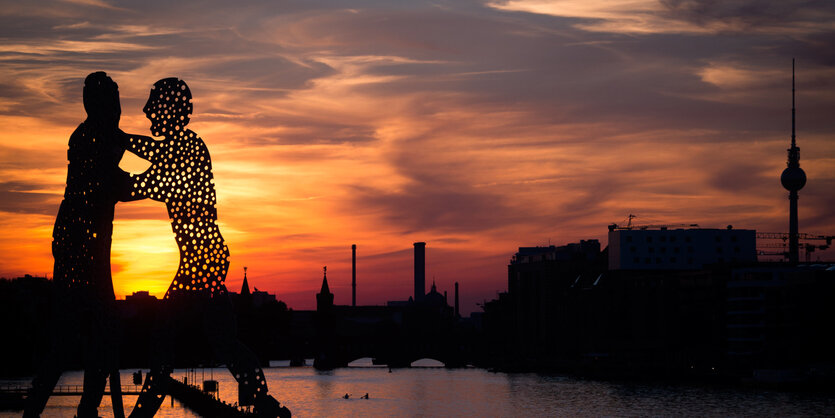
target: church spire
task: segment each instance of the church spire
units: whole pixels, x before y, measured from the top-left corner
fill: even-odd
[[[325,311],[329,310],[333,305],[334,295],[330,291],[328,286],[326,272],[328,267],[324,266],[323,269],[323,278],[321,290],[316,296],[317,302],[317,311]]]
[[[329,288],[326,274],[327,268],[325,265],[323,268],[323,279],[322,286],[320,292],[322,294],[330,294]]]
[[[241,295],[247,297],[251,296],[251,293],[248,285],[247,276],[247,271],[248,267],[244,267],[244,277],[242,286],[241,291]]]

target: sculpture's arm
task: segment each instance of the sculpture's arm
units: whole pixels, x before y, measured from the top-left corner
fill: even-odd
[[[137,178],[146,174],[147,172],[137,175],[133,175],[123,171],[121,169],[117,169],[116,177],[114,186],[116,190],[116,196],[118,201],[126,202],[140,200],[147,198],[147,196],[142,192],[142,188],[138,187],[139,182]]]
[[[125,149],[135,154],[140,157],[153,163],[161,157],[162,150],[165,148],[165,141],[158,141],[146,136],[125,133],[123,137],[123,144]]]
[[[124,171],[117,164],[112,171],[112,185],[116,200],[124,202],[144,199],[148,197],[143,195],[136,186],[136,176]],[[153,155],[159,147],[153,139],[146,137],[124,133],[123,131],[119,130],[118,141],[120,161],[125,149],[146,159]],[[146,155],[139,155],[142,149]]]

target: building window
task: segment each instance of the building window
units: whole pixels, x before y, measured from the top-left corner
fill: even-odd
[[[634,257],[633,262],[637,264],[640,263],[640,258],[638,257]]]
[[[692,257],[688,257],[687,262],[689,264],[693,264],[694,261]]]
[[[666,247],[662,247],[661,246],[660,251],[662,254],[665,253],[666,253]]]
[[[731,242],[737,242],[737,236],[731,236]]]
[[[634,252],[632,253],[636,252],[636,248],[635,246],[631,246],[630,248],[630,252]]]
[[[674,247],[674,253],[678,254],[680,251],[680,247]]]
[[[654,247],[649,247],[648,250],[649,253],[654,253]]]
[[[685,242],[690,243],[691,241],[691,237],[687,236],[689,237],[685,237]]]
[[[716,250],[717,254],[721,254],[722,252],[722,248],[720,247],[716,247]]]
[[[649,264],[651,263],[651,259],[649,257],[645,257],[644,262],[645,264]]]
[[[670,260],[671,263],[676,263],[677,259],[676,261],[676,257],[671,257]]]
[[[656,260],[656,264],[661,264],[661,262],[662,262],[660,257],[656,257],[655,262]]]
[[[666,236],[662,236],[659,238],[661,242],[666,242]]]
[[[718,242],[716,243],[721,242],[721,236],[717,235],[715,238],[715,241]]]
[[[688,246],[687,249],[688,253],[694,253],[694,248],[692,246]]]
[[[737,253],[741,252],[740,251],[740,247],[739,246],[735,246],[734,248],[734,252]]]
[[[676,236],[671,236],[670,238],[670,242],[675,242],[676,240]]]
[[[626,242],[632,242],[632,236],[626,236]]]
[[[646,242],[650,243],[652,242],[652,238],[651,236],[647,236],[646,238]]]

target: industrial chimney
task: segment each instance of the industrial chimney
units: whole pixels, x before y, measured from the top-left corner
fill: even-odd
[[[455,281],[454,298],[454,312],[455,318],[459,318],[460,317],[459,304],[459,283]]]
[[[352,246],[352,306],[356,308],[356,249],[357,247],[355,243]]]
[[[415,302],[422,301],[425,294],[425,250],[426,242],[414,242],[414,291],[415,295],[414,298]]]

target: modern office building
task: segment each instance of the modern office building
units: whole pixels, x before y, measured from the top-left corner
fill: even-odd
[[[756,262],[756,232],[752,230],[727,228],[723,229],[712,229],[690,228],[686,229],[648,228],[621,228],[611,225],[608,234],[609,245],[608,250],[609,270],[696,270],[708,265],[728,263],[735,264]]]

